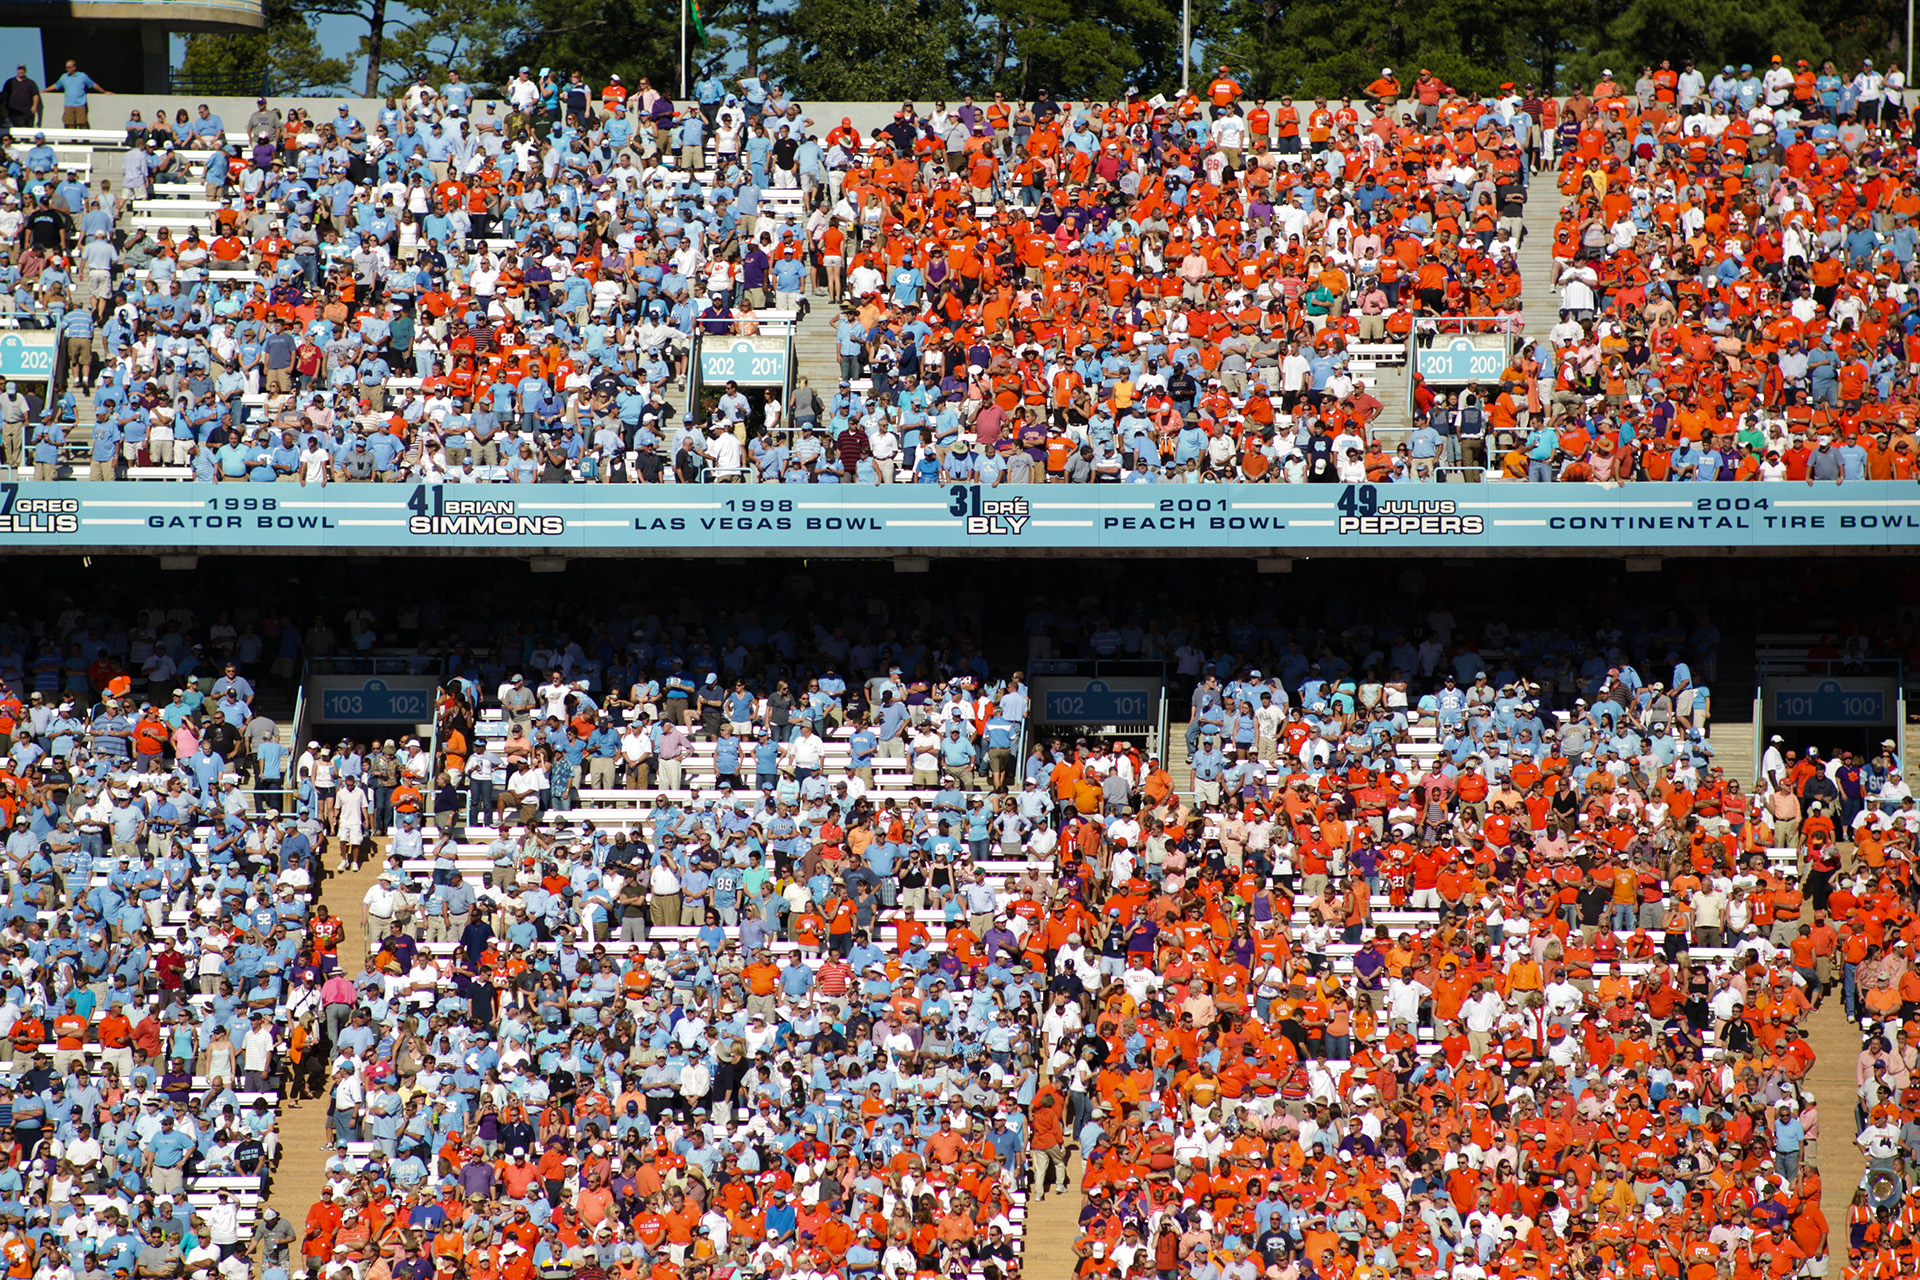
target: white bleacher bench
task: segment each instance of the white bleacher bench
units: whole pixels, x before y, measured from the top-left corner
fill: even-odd
[[[171,215],[167,214],[135,213],[128,222],[133,229],[150,231],[169,230],[182,235],[189,230],[203,232],[203,240],[210,234],[210,220],[207,216],[189,214]]]
[[[44,134],[47,142],[57,148],[64,144],[97,149],[125,149],[127,129],[74,129],[62,127],[46,126],[38,128],[16,127],[13,131],[13,139],[29,143],[35,134]],[[250,140],[244,130],[226,130],[225,135],[228,144],[246,146]]]
[[[223,1190],[232,1193],[244,1193],[258,1190],[259,1178],[255,1176],[241,1175],[211,1175],[195,1179],[194,1194],[212,1194]]]
[[[69,168],[84,167],[91,162],[95,148],[85,143],[59,140],[50,134],[45,141],[54,152],[57,166],[63,171]],[[17,131],[12,134],[10,148],[16,158],[22,158],[37,145],[32,139],[32,134]]]
[[[254,283],[262,281],[263,277],[251,269],[201,269],[198,278],[215,283]],[[150,279],[151,271],[147,268],[138,268],[127,273],[132,277],[139,280]],[[175,280],[184,279],[184,273],[176,272]]]
[[[137,199],[132,202],[133,211],[137,213],[201,213],[210,215],[227,207],[228,201],[206,199],[203,194],[205,188],[193,188],[196,197],[149,198]]]
[[[127,469],[127,477],[131,480],[190,480],[193,475],[192,467],[170,466],[132,466]]]
[[[16,144],[30,144],[36,134],[44,134],[46,142],[58,149],[63,146],[85,147],[89,149],[125,146],[126,130],[94,129],[73,129],[49,126],[38,128],[17,126],[12,129],[12,137]]]
[[[265,1201],[259,1192],[259,1177],[236,1179],[222,1177],[218,1178],[196,1178],[192,1180],[192,1189],[186,1195],[186,1200],[193,1211],[202,1212],[218,1204],[217,1190],[239,1191],[233,1202],[237,1212],[238,1225],[244,1229],[249,1228],[258,1220]],[[78,1197],[82,1203],[96,1209],[104,1209],[117,1203],[116,1198],[110,1195],[89,1194]],[[230,1183],[243,1180],[254,1185],[248,1189],[221,1187],[212,1192],[199,1189],[209,1182]]]
[[[1362,369],[1373,369],[1385,366],[1399,366],[1406,363],[1406,349],[1403,343],[1352,343],[1347,346],[1346,352],[1350,365]]]
[[[715,774],[710,770],[689,771],[691,782],[705,780],[711,785],[683,787],[675,790],[655,789],[584,789],[579,792],[582,808],[634,807],[641,803],[662,799],[672,799],[683,802],[698,798],[708,798],[719,795]],[[873,788],[866,792],[870,797],[880,792],[890,796],[915,797],[929,800],[938,794],[938,788],[915,788],[909,785],[911,771],[884,773],[876,769]],[[758,793],[749,785],[741,789],[740,794]]]
[[[799,313],[791,310],[771,309],[765,309],[754,312],[755,319],[761,333],[773,336],[781,336],[792,333],[798,322]]]

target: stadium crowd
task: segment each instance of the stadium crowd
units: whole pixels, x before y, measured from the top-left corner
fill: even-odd
[[[13,1053],[29,1065],[0,1102],[22,1160],[7,1250],[26,1275],[244,1267],[243,1246],[327,1280],[758,1274],[1011,1277],[1035,1197],[1080,1194],[1080,1276],[1829,1275],[1805,1017],[1832,992],[1866,1027],[1853,1140],[1894,1183],[1920,1151],[1911,1021],[1920,1010],[1909,863],[1917,816],[1896,746],[1866,759],[1779,748],[1754,780],[1725,778],[1704,738],[1718,632],[1677,618],[1534,632],[1432,617],[1398,630],[1238,620],[1227,638],[1065,609],[1028,620],[1064,654],[1161,656],[1191,701],[1185,742],[1040,740],[1020,673],[991,666],[944,601],[892,626],[883,601],[798,619],[628,616],[452,657],[434,741],[284,748],[252,693],[313,639],[284,616],[237,627],[165,607],[122,629],[75,610],[0,634],[12,735],[7,784]],[[780,448],[812,480],[912,477],[1111,479],[1125,478],[1351,479],[1332,442],[1374,413],[1341,357],[1370,334],[1348,284],[1402,283],[1379,324],[1495,322],[1518,302],[1512,211],[1536,176],[1555,173],[1578,216],[1557,252],[1566,317],[1487,406],[1422,404],[1422,432],[1377,480],[1480,439],[1521,479],[1653,479],[1663,450],[1718,454],[1725,421],[1857,460],[1869,414],[1903,389],[1831,401],[1749,346],[1789,314],[1806,343],[1860,347],[1862,324],[1827,323],[1855,284],[1796,286],[1799,257],[1769,262],[1766,237],[1842,200],[1891,225],[1858,270],[1896,262],[1905,220],[1847,177],[1867,152],[1908,182],[1885,96],[1798,99],[1772,72],[1690,92],[1664,67],[1644,100],[1609,83],[1566,102],[1468,103],[1428,76],[1370,86],[1404,127],[1338,104],[1245,103],[1230,83],[1171,106],[972,105],[870,137],[822,138],[763,81],[685,112],[577,90],[510,89],[507,115],[426,89],[374,124],[277,122],[228,170],[227,246],[266,280],[218,282],[194,240],[107,260],[107,289],[78,306],[42,291],[95,406],[94,477],[161,461],[221,479],[638,478],[745,472]],[[667,399],[695,326],[737,331],[745,308],[818,289],[839,303],[845,397],[677,426]],[[162,1196],[271,1163],[270,1087],[325,1092],[335,1144],[326,1193],[298,1225],[261,1213],[254,1240]],[[1844,1275],[1908,1275],[1920,1249],[1912,1200],[1868,1182],[1846,1226]],[[340,969],[337,919],[307,905],[324,857],[384,868],[359,908],[375,946],[360,973]],[[1546,386],[1617,339],[1633,379]],[[1634,223],[1638,181],[1716,177],[1682,198]],[[804,214],[761,227],[761,193],[792,189]],[[1839,480],[1882,464],[1807,460],[1793,479]],[[712,128],[720,162],[711,188],[686,179]],[[1747,309],[1716,330],[1720,291]]]
[[[999,675],[976,640],[979,601],[969,594],[780,612],[608,604],[562,628],[500,623],[478,602],[383,619],[355,611],[348,630],[463,639],[451,647],[433,779],[416,810],[397,804],[375,846],[384,873],[359,905],[372,943],[364,970],[323,969],[319,1048],[289,1085],[326,1091],[336,1149],[296,1243],[310,1275],[348,1280],[414,1264],[450,1275],[1016,1275],[1029,1209],[1050,1194],[1077,1194],[1082,1274],[1827,1274],[1818,1111],[1802,1022],[1831,993],[1865,1022],[1859,1141],[1878,1170],[1920,1156],[1904,949],[1918,932],[1902,876],[1918,816],[1891,743],[1871,760],[1784,750],[1764,760],[1757,790],[1716,767],[1702,732],[1720,633],[1709,619],[1632,611],[1568,630],[1384,613],[1369,624],[1288,624],[1272,611],[1180,632],[1036,598],[1027,626],[1053,657],[1162,657],[1193,730],[1162,759],[1149,742],[1034,735],[1030,685]],[[1864,1189],[1836,1251],[1863,1277],[1906,1266],[1911,1210],[1906,1199]],[[363,857],[338,810],[311,812],[341,858]],[[301,824],[328,790],[295,766]]]
[[[651,86],[523,74],[485,103],[465,83],[417,84],[369,117],[261,106],[238,131],[202,108],[130,124],[120,182],[91,190],[41,137],[16,152],[16,200],[0,216],[22,259],[0,267],[16,311],[63,334],[62,383],[40,408],[16,387],[0,399],[0,460],[50,478],[166,475],[232,481],[1262,482],[1427,479],[1464,465],[1510,480],[1884,479],[1911,475],[1912,176],[1899,71],[1795,72],[1779,59],[1764,72],[1665,67],[1558,98],[1508,84],[1484,100],[1391,68],[1350,100],[1248,99],[1228,74],[1175,101],[937,103],[862,134],[850,121],[815,121],[763,76],[701,80],[693,102],[675,102]],[[1552,250],[1561,323],[1517,342],[1497,382],[1444,394],[1418,384],[1406,432],[1369,432],[1381,409],[1364,370],[1417,334],[1522,329],[1518,248],[1536,179],[1557,182],[1564,205]],[[832,310],[842,384],[770,395],[714,387],[694,406],[684,392],[692,338],[785,323],[817,301]],[[203,200],[205,225],[181,232],[140,214],[181,191]],[[82,426],[76,390],[91,393],[93,422]]]
[[[0,627],[0,823],[4,823],[0,930],[0,1252],[18,1277],[224,1277],[285,1274],[285,1243],[264,1249],[265,1273],[253,1271],[248,1250],[288,1227],[262,1205],[280,1150],[278,1107],[284,1084],[318,1045],[321,959],[338,929],[311,909],[322,827],[283,808],[278,731],[247,674],[259,644],[218,619],[178,607],[143,611],[134,626],[111,628],[81,608],[38,615],[9,610]]]

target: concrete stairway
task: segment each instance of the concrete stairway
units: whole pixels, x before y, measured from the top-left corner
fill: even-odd
[[[1738,781],[1744,789],[1750,790],[1758,777],[1758,761],[1755,754],[1754,727],[1751,723],[1715,721],[1709,725],[1708,740],[1713,749],[1713,762],[1723,769],[1725,778]]]
[[[303,1224],[308,1209],[317,1199],[325,1178],[325,1165],[333,1135],[328,1120],[328,1099],[324,1090],[319,1097],[303,1101],[283,1100],[279,1123],[283,1155],[272,1184],[271,1205],[297,1225]],[[364,896],[377,879],[385,854],[379,852],[355,872],[337,873],[332,870],[338,856],[330,849],[318,899],[344,924],[344,935],[338,956],[343,970],[350,978],[364,968],[367,957],[363,913]],[[291,732],[290,724],[282,727],[283,736]]]
[[[1080,1260],[1072,1248],[1082,1233],[1078,1218],[1082,1202],[1079,1184],[1085,1164],[1079,1155],[1070,1158],[1068,1189],[1064,1194],[1058,1191],[1044,1199],[1039,1198],[1037,1186],[1029,1190],[1021,1272],[1029,1280],[1072,1280]]]
[[[1391,453],[1409,437],[1412,429],[1407,401],[1410,373],[1405,363],[1362,372],[1361,376],[1371,382],[1370,392],[1382,403],[1382,411],[1369,428],[1369,436],[1379,441],[1384,451]]]
[[[1189,722],[1168,723],[1167,759],[1162,762],[1171,777],[1176,794],[1190,797],[1192,793],[1192,772],[1186,747],[1186,735]]]
[[[799,379],[805,378],[825,406],[838,389],[839,371],[835,330],[839,316],[838,307],[823,295],[809,299],[810,310],[806,318],[799,323],[795,332],[796,388]]]
[[[1804,1082],[1818,1100],[1820,1135],[1817,1154],[1821,1183],[1821,1201],[1829,1229],[1830,1248],[1845,1258],[1848,1206],[1865,1170],[1864,1154],[1854,1142],[1855,1062],[1861,1048],[1860,1028],[1847,1020],[1836,979],[1836,988],[1808,1021],[1807,1037],[1818,1058]]]
[[[1559,295],[1555,283],[1555,270],[1552,254],[1553,229],[1563,202],[1553,173],[1533,175],[1523,221],[1526,233],[1519,248],[1518,257],[1523,283],[1523,310],[1527,336],[1534,341],[1543,340],[1559,318]]]

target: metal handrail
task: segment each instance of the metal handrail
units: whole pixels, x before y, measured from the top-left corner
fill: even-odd
[[[292,717],[292,740],[287,760],[283,768],[282,786],[283,804],[285,797],[292,797],[294,804],[298,803],[297,763],[302,743],[308,740],[311,727],[309,721],[310,711],[307,689],[311,661],[303,651],[297,683],[296,696]]]
[[[1423,332],[1430,335],[1445,332],[1482,332],[1502,333],[1511,336],[1525,330],[1525,317],[1500,314],[1419,317],[1414,320],[1414,331],[1410,338],[1415,338]],[[1463,327],[1469,324],[1477,326],[1471,329]]]
[[[1010,781],[1010,789],[1017,794],[1023,789],[1026,764],[1029,729],[1032,716],[1032,708],[1030,704],[1027,713],[1020,722],[1014,748],[1014,775]]]
[[[292,718],[292,726],[296,745],[306,737],[309,727],[307,721],[308,711],[307,682],[309,674],[309,662],[303,655],[297,687],[296,696]]]
[[[1157,755],[1164,764],[1168,760],[1170,748],[1169,735],[1169,702],[1164,681],[1162,682],[1156,737]]]
[[[438,728],[438,705],[441,694],[445,692],[445,685],[437,685],[429,707],[429,740],[427,748],[427,775],[421,787],[425,809],[428,815],[433,814],[440,766]],[[468,794],[463,787],[461,809],[462,813],[470,811]],[[577,777],[573,785],[577,792],[579,784]]]
[[[1860,674],[1892,675],[1899,680],[1903,672],[1902,660],[1894,658],[1869,658],[1865,659],[1825,658],[1802,658],[1761,659],[1756,662],[1756,673],[1762,675],[1823,674],[1828,675],[1841,674],[1850,666]]]

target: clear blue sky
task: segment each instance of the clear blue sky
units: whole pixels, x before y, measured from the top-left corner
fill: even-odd
[[[35,27],[0,27],[0,75],[10,76],[16,66],[24,62],[37,80],[43,57],[39,28]]]
[[[354,69],[348,85],[356,95],[363,86],[366,72],[365,60],[355,55],[359,41],[366,33],[366,24],[347,17],[335,15],[323,15],[316,20],[316,28],[323,55],[351,60]],[[410,11],[397,7],[390,7],[389,16],[395,18],[406,17]]]
[[[365,25],[346,17],[324,16],[318,22],[318,33],[323,52],[329,56],[354,59],[355,69],[349,86],[356,95],[364,82],[365,61],[355,57],[358,41],[365,32]],[[0,27],[0,79],[11,74],[12,68],[24,61],[37,79],[44,61],[39,29],[35,27]],[[176,67],[183,53],[185,36],[177,33],[173,38],[173,53]],[[389,10],[395,16],[404,16],[408,11],[401,7]]]

